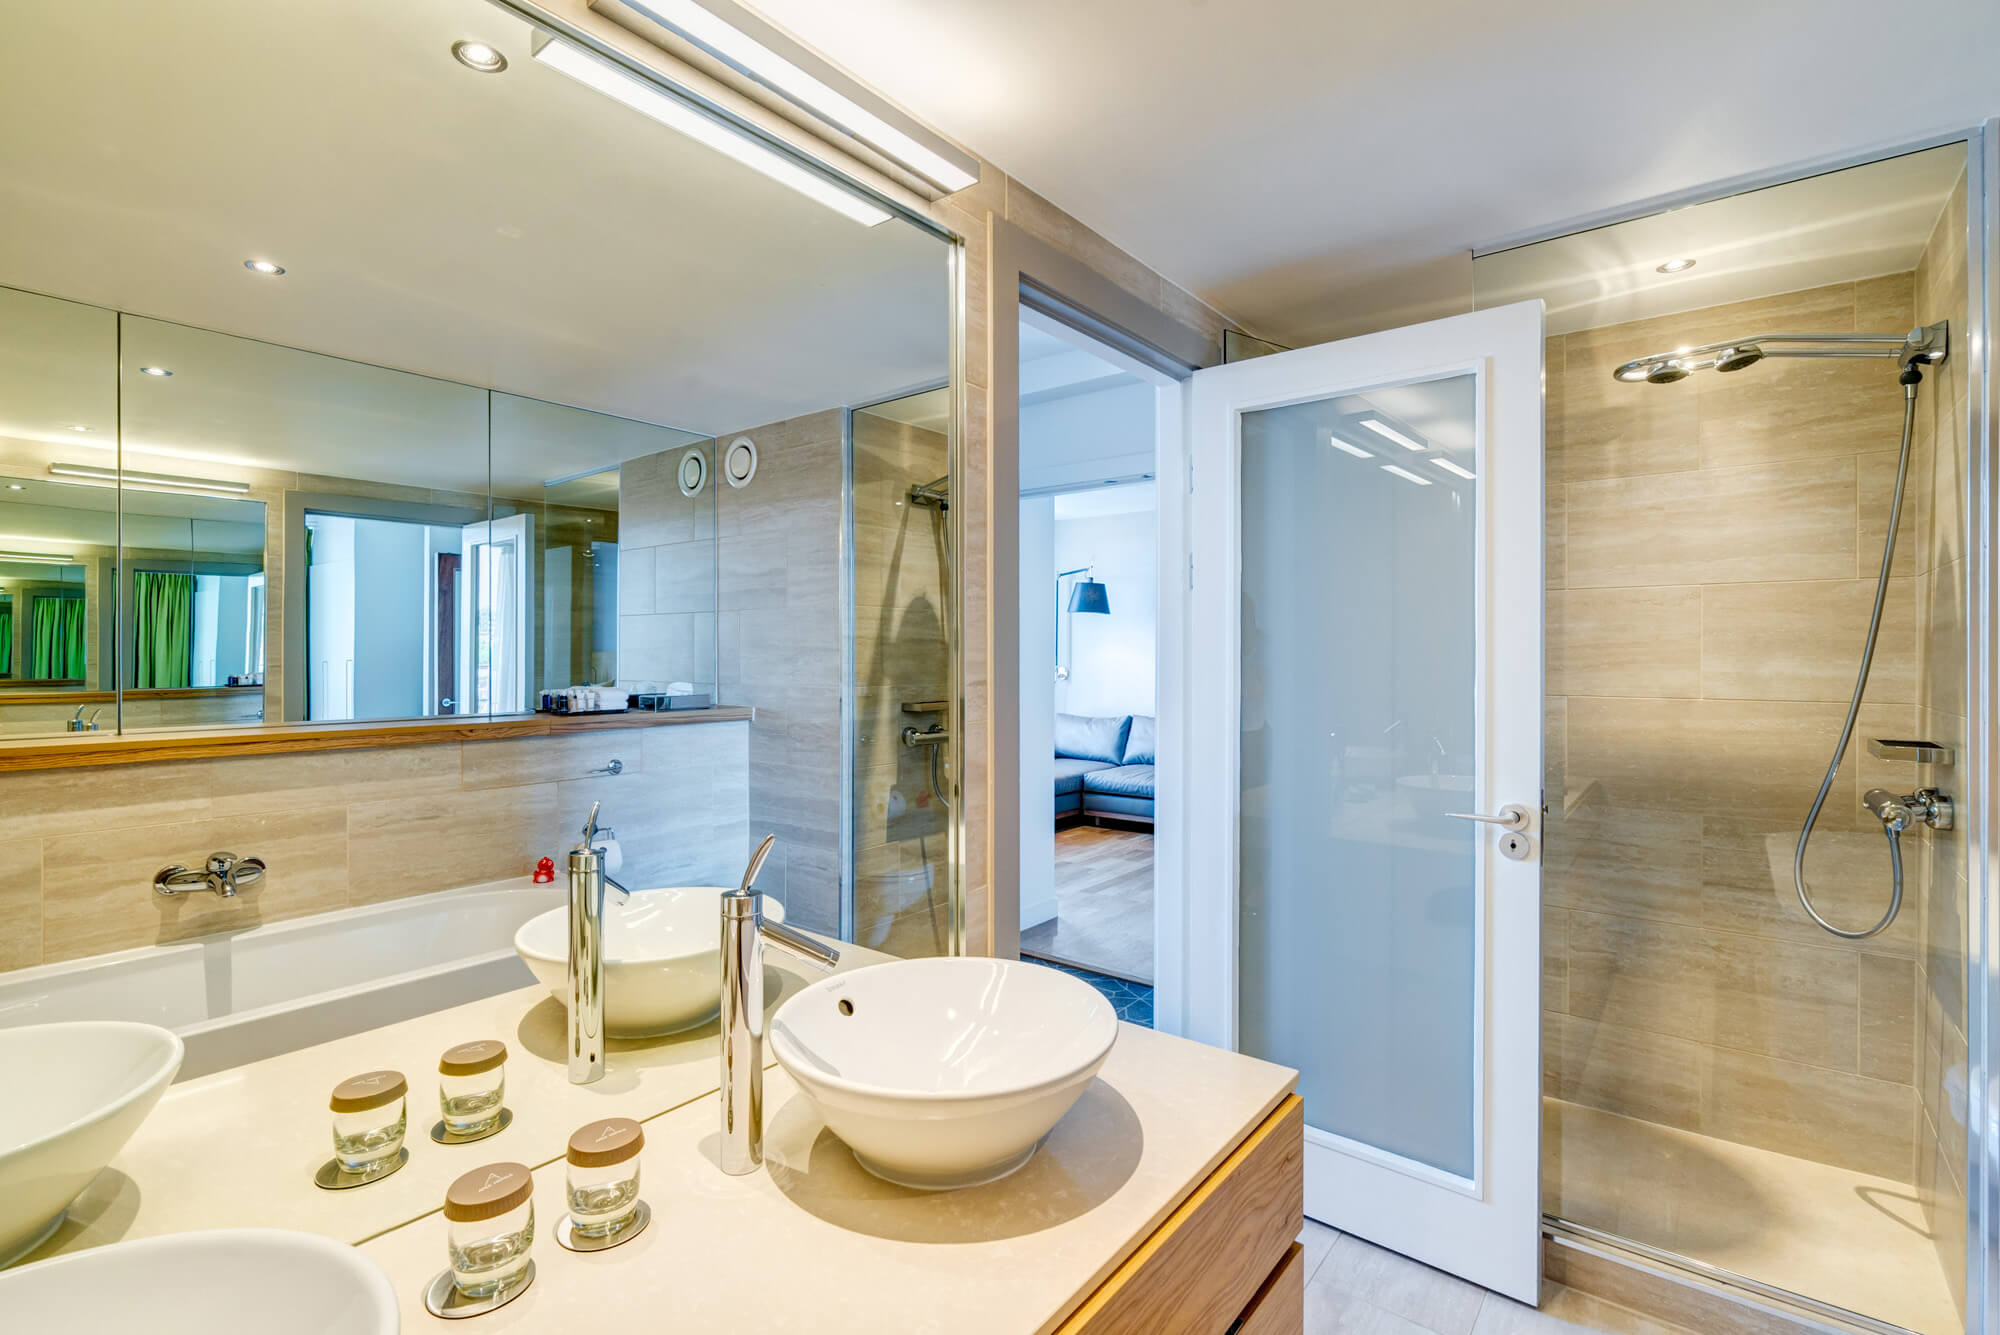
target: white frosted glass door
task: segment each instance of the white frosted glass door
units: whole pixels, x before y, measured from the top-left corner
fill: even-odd
[[[1235,893],[1190,935],[1190,1015],[1198,1035],[1298,1069],[1307,1122],[1307,1214],[1532,1303],[1538,1288],[1539,888],[1542,610],[1541,309],[1535,302],[1197,373],[1192,394],[1194,625],[1227,632],[1196,640],[1190,744],[1198,786],[1190,810],[1225,813],[1197,827],[1191,860]]]

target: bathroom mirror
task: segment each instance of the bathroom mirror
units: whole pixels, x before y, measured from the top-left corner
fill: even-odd
[[[112,572],[116,551],[116,315],[108,310],[24,292],[0,290],[0,738],[62,733],[75,726],[116,727],[115,697],[109,680]],[[103,475],[99,482],[51,471],[68,461]]]

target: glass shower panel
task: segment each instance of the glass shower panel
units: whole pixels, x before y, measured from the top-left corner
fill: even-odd
[[[951,946],[948,839],[957,750],[948,737],[952,674],[948,634],[952,552],[947,427],[950,392],[940,389],[852,413],[853,684],[851,785],[852,893],[851,939],[905,957],[947,954]]]
[[[1467,375],[1246,413],[1242,419],[1242,676],[1239,1029],[1241,1050],[1299,1068],[1311,1127],[1465,1179],[1474,1175],[1475,826],[1447,814],[1471,810],[1475,765],[1476,377]]]

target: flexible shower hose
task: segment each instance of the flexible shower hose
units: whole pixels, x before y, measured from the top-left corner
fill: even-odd
[[[1795,852],[1793,869],[1795,886],[1802,909],[1824,930],[1843,939],[1860,940],[1879,934],[1891,924],[1899,912],[1903,896],[1904,882],[1899,833],[1885,821],[1884,831],[1889,843],[1892,875],[1892,895],[1886,912],[1878,922],[1863,930],[1846,930],[1831,923],[1815,909],[1805,882],[1804,865],[1808,844],[1852,737],[1870,673],[1885,604],[1907,476],[1919,376],[1913,363],[1902,376],[1906,394],[1899,459],[1876,593],[1855,687],[1829,766],[1804,823]]]

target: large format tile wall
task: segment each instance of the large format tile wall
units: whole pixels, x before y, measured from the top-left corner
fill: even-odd
[[[951,693],[947,638],[948,514],[908,503],[910,486],[927,483],[947,472],[947,438],[938,432],[862,412],[853,417],[856,749],[854,775],[855,938],[902,956],[941,954],[948,948],[947,810],[932,792],[929,750],[901,745],[902,728],[949,721],[949,714],[909,714],[904,704],[945,700]],[[949,784],[945,754],[938,755],[940,784]]]
[[[0,970],[158,944],[529,873],[540,856],[562,857],[593,802],[603,802],[603,821],[620,831],[628,884],[717,884],[737,877],[748,832],[747,723],[738,721],[634,728],[547,737],[0,774]],[[156,869],[174,863],[197,866],[217,849],[266,859],[269,873],[231,901],[203,895],[164,900],[150,888]],[[625,766],[616,777],[596,774],[615,758]]]
[[[717,574],[715,541],[714,442],[708,441],[632,459],[619,467],[618,682],[623,688],[662,687],[677,681],[687,682],[701,692],[714,692],[717,685]],[[680,489],[678,468],[687,448],[699,448],[711,464],[710,487],[691,498]]]
[[[831,933],[840,926],[841,841],[840,837],[842,626],[840,599],[843,413],[835,409],[717,436],[723,442],[747,434],[758,448],[757,475],[744,487],[716,486],[720,699],[755,708],[748,753],[751,838],[774,832],[779,841],[760,879],[760,888],[784,901],[791,923]]]
[[[1792,846],[1838,735],[1865,632],[1893,486],[1903,398],[1890,362],[1769,360],[1736,374],[1703,373],[1669,387],[1614,382],[1612,367],[1645,353],[1775,329],[1905,331],[1912,322],[1914,276],[1906,273],[1565,335],[1548,344],[1548,828],[1545,891],[1545,1089],[1554,1097],[1909,1183],[1917,1173],[1918,974],[1924,943],[1920,912],[1905,911],[1884,935],[1850,944],[1817,929],[1796,905],[1791,876]],[[1869,756],[1866,738],[1909,736],[1923,699],[1918,650],[1924,542],[1900,540],[1867,704],[1814,839],[1806,870],[1821,910],[1842,925],[1874,922],[1890,896],[1889,850],[1859,796],[1876,785],[1907,791],[1915,770]],[[1902,532],[1914,534],[1922,504],[1906,496]]]
[[[1915,321],[1921,324],[1950,321],[1953,355],[1929,372],[1920,392],[1912,452],[1917,523],[1911,544],[1916,572],[1918,736],[1942,743],[1963,757],[1967,745],[1968,603],[1966,564],[1969,504],[1969,381],[1964,369],[1967,304],[1966,189],[1963,177],[1941,216],[1914,276]],[[1923,831],[1920,856],[1911,859],[1911,903],[1919,922],[1918,982],[1919,1040],[1916,1183],[1939,1258],[1963,1315],[1967,1224],[1966,1033],[1969,898],[1966,845],[1959,827],[1949,832]],[[1923,766],[1919,781],[1963,801],[1960,766]]]

